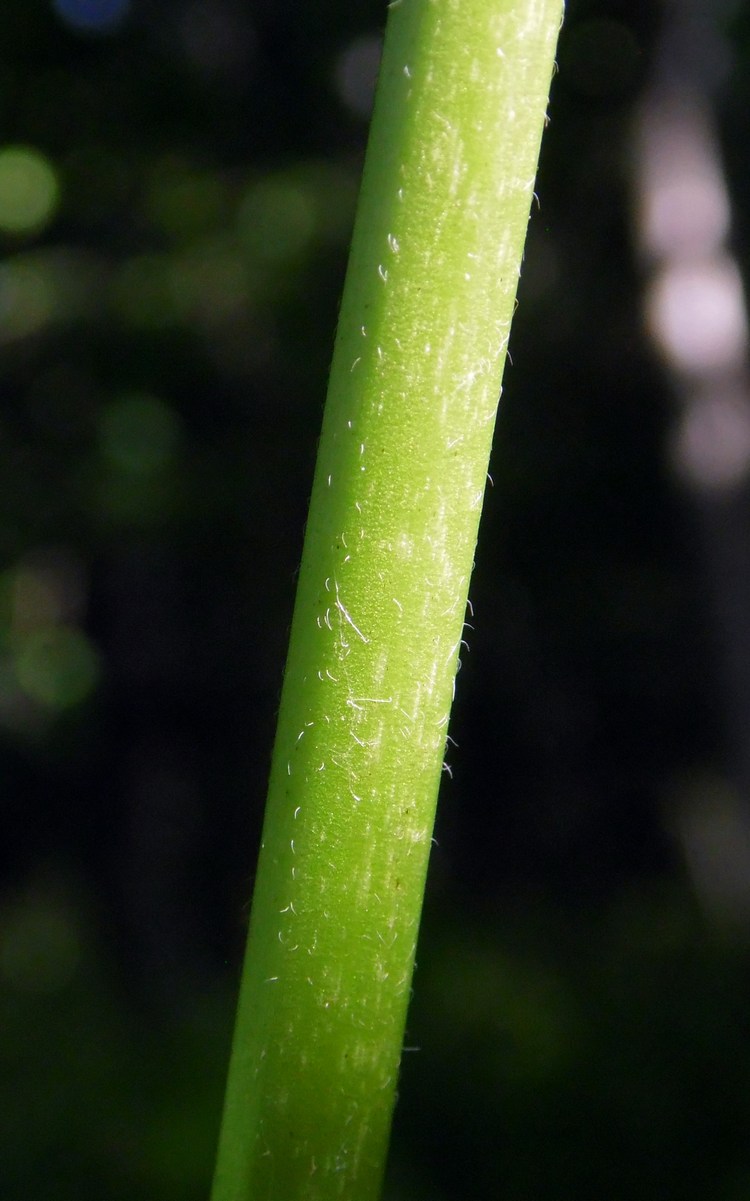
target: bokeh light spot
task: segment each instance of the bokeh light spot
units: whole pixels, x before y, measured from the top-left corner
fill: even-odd
[[[42,261],[23,257],[9,260],[0,266],[0,340],[5,341],[25,337],[38,331],[47,325],[55,312],[58,298],[52,273]]]
[[[236,75],[243,71],[247,71],[256,51],[256,37],[250,22],[250,6],[222,3],[218,0],[195,0],[184,6],[179,21],[179,35],[188,58],[198,69],[207,74]]]
[[[353,41],[345,48],[339,56],[334,69],[335,85],[342,101],[356,116],[368,118],[372,109],[377,79],[382,52],[382,38],[374,34],[364,36]]]
[[[136,256],[125,261],[114,277],[111,288],[111,305],[118,317],[129,325],[139,329],[163,329],[178,322],[178,311],[170,285],[167,256],[150,254]]]
[[[13,987],[23,992],[48,993],[57,991],[69,983],[80,961],[81,949],[79,934],[69,915],[43,898],[34,898],[9,913],[0,927],[0,969],[5,980]]]
[[[26,632],[56,624],[60,619],[60,605],[54,578],[51,574],[28,568],[20,568],[13,573],[13,591],[14,627],[16,632]]]
[[[245,268],[238,253],[237,245],[224,237],[206,239],[188,248],[185,253],[175,256],[170,263],[169,277],[172,302],[183,318],[204,326],[216,326],[245,306],[248,299],[248,283]]]
[[[226,190],[218,176],[198,171],[178,162],[168,160],[158,163],[151,185],[145,198],[145,207],[148,218],[174,241],[188,244],[220,227],[225,220],[227,205]]]
[[[241,205],[238,214],[239,235],[253,256],[267,262],[282,263],[295,259],[307,246],[315,233],[316,215],[311,198],[296,181],[278,177],[263,179],[251,187]]]
[[[47,225],[54,214],[59,196],[59,185],[55,170],[46,158],[32,147],[13,146],[0,150],[0,231],[12,234],[37,233]]]
[[[76,624],[85,609],[85,577],[83,565],[67,547],[49,547],[27,555],[16,567],[6,574],[9,586],[13,630],[16,635],[59,624]]]
[[[88,638],[79,630],[71,627],[59,626],[36,631],[22,640],[15,662],[16,673],[20,686],[29,697],[50,709],[61,710],[70,708],[84,701],[94,689],[99,677],[99,662],[98,657]]]
[[[54,8],[61,20],[77,31],[92,33],[108,33],[117,29],[129,13],[130,7],[130,0],[54,0]]]
[[[105,457],[123,472],[138,475],[149,475],[163,468],[173,459],[181,433],[179,418],[167,404],[158,398],[144,393],[133,393],[107,404],[102,411],[99,424],[100,446]]]

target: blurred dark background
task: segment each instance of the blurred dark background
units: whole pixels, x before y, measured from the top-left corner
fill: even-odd
[[[0,1196],[7,1201],[198,1201],[208,1190],[298,557],[384,17],[384,0],[5,0],[0,10],[0,1101]],[[461,673],[428,892],[404,1066],[386,1201],[632,1197],[744,1201],[750,1194],[750,467],[743,288],[750,259],[750,13],[740,4],[569,0],[550,110],[472,589],[475,627]],[[668,289],[683,228],[679,263],[720,265],[682,323],[689,286]],[[700,120],[670,126],[656,159],[643,148],[676,94]],[[681,209],[673,176],[649,172],[666,145],[695,185]],[[728,217],[701,241],[689,219],[720,210]]]

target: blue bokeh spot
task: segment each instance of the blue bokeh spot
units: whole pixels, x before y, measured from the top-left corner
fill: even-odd
[[[98,33],[105,33],[116,29],[128,14],[130,7],[130,0],[53,0],[54,9],[60,18],[67,24],[80,31]]]

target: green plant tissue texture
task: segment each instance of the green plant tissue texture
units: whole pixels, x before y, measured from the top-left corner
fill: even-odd
[[[213,1201],[378,1197],[388,1139],[435,806],[495,416],[561,14],[560,0],[400,0],[391,7],[365,170],[340,318],[309,515],[279,718]]]

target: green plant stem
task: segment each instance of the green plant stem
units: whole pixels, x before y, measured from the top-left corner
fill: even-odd
[[[561,13],[561,0],[399,0],[390,8],[382,66],[330,379],[281,702],[212,1201],[287,1201],[378,1197],[386,1153],[437,792],[495,415]]]

